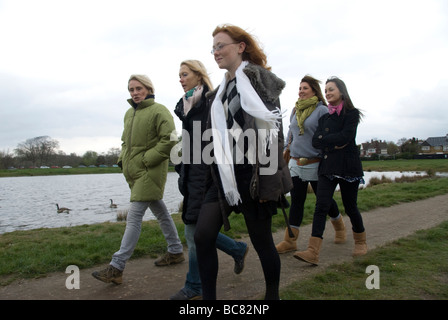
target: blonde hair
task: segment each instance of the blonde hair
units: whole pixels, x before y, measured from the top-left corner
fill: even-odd
[[[237,43],[243,42],[246,44],[246,48],[243,53],[242,57],[244,61],[248,61],[254,64],[261,66],[267,70],[271,70],[271,67],[267,65],[267,57],[256,38],[240,27],[228,24],[224,24],[216,27],[212,34],[213,38],[217,33],[223,32],[227,34]]]
[[[206,69],[202,62],[198,60],[185,60],[181,62],[180,66],[185,65],[197,75],[200,76],[201,80],[201,84],[206,84],[210,91],[213,90],[213,86],[209,77]]]
[[[149,93],[150,94],[154,94],[155,92],[153,84],[149,77],[145,75],[133,74],[135,75],[131,75],[128,81],[128,91],[129,89],[129,83],[131,80],[135,80],[139,82],[148,89]]]

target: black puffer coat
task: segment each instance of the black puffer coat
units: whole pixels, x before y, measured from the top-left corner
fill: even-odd
[[[201,164],[194,163],[193,158],[195,156],[193,153],[194,148],[193,139],[199,135],[202,137],[202,134],[206,128],[206,124],[209,113],[209,108],[206,103],[205,94],[210,90],[205,84],[201,98],[185,116],[184,111],[183,98],[181,98],[177,104],[174,111],[182,122],[182,129],[188,132],[190,136],[183,134],[182,139],[189,139],[190,147],[189,164],[180,163],[176,166],[176,170],[179,174],[179,189],[184,197],[183,202],[182,217],[184,224],[191,224],[196,223],[205,193],[205,187],[206,173],[208,166],[204,164],[201,156]],[[201,153],[206,143],[196,138],[195,144],[201,143]],[[194,126],[197,131],[200,127],[200,132],[193,133]],[[200,154],[195,157],[199,158]]]

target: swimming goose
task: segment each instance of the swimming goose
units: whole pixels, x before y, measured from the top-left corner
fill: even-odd
[[[110,199],[111,205],[110,203],[110,208],[117,208],[117,205],[113,203],[113,201],[114,200]]]
[[[56,204],[57,208],[57,212],[59,213],[63,213],[64,212],[69,213],[69,212],[71,209],[63,207],[61,209],[58,204]]]

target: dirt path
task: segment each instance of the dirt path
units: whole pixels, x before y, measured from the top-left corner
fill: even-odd
[[[166,300],[183,286],[188,266],[187,262],[177,265],[166,267],[156,267],[153,259],[143,259],[131,260],[127,265],[124,275],[124,281],[122,285],[105,284],[93,278],[90,273],[104,266],[80,270],[80,289],[68,290],[65,285],[68,274],[61,272],[51,274],[44,278],[17,282],[5,287],[0,287],[0,299],[7,300],[11,299],[32,300],[117,300],[121,299],[142,300]],[[409,235],[420,229],[427,229],[435,226],[448,219],[448,194],[416,202],[402,204],[387,208],[381,208],[363,213],[367,236],[369,250],[392,241]],[[220,267],[218,279],[218,299],[235,300],[259,299],[264,291],[264,282],[261,267],[257,256],[248,239],[242,239],[250,244],[250,250],[246,259],[246,267],[242,274],[236,276],[233,272],[233,260],[220,252]],[[310,275],[323,270],[328,265],[352,260],[351,253],[353,246],[351,231],[347,231],[347,244],[335,245],[332,241],[334,233],[331,225],[328,221],[325,233],[318,267],[313,267],[297,260],[289,253],[281,255],[281,286],[303,279]],[[311,225],[301,227],[299,239],[299,250],[305,249],[310,235]],[[273,234],[276,244],[283,238],[283,230]],[[349,220],[344,216],[346,226],[351,230]]]

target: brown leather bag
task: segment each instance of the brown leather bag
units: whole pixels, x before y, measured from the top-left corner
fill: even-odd
[[[291,133],[288,140],[288,144],[286,148],[283,153],[283,157],[287,166],[288,166],[289,162],[291,158],[290,151],[289,147],[292,141],[292,133]]]
[[[288,166],[288,164],[291,158],[289,146],[288,146],[283,153],[283,157],[285,161],[285,162]]]

